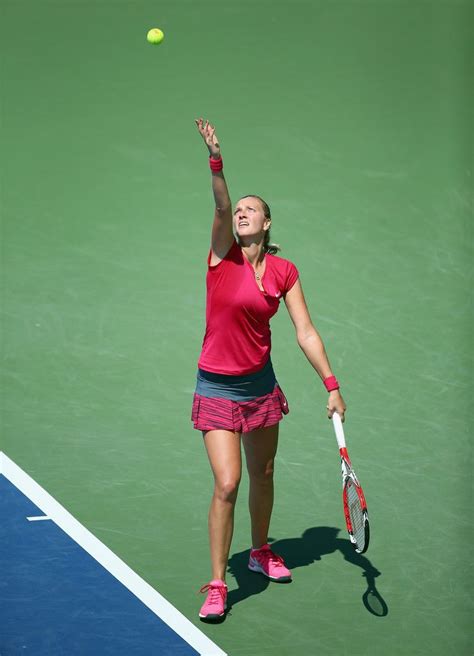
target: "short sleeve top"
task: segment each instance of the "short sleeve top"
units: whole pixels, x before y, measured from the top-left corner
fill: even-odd
[[[212,267],[210,264],[211,252],[208,259],[206,310],[206,329],[198,365],[202,370],[228,375],[243,375],[253,373],[264,367],[270,357],[271,343],[270,318],[277,312],[280,301],[293,286],[299,277],[298,270],[292,262],[278,256],[265,254],[265,271],[261,280],[263,291],[257,285],[253,268],[246,258],[235,239],[230,249],[222,261]]]

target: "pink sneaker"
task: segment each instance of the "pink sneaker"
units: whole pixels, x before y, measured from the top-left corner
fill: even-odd
[[[270,550],[270,546],[267,544],[257,550],[252,549],[250,553],[250,557],[248,566],[250,570],[264,574],[265,576],[273,581],[282,582],[288,582],[292,580],[292,576],[290,570],[287,569],[282,558]]]
[[[200,611],[199,616],[202,620],[211,621],[218,621],[224,617],[227,606],[226,604],[228,588],[224,582],[220,580],[214,580],[201,588],[199,592],[203,593],[208,592],[207,598]]]

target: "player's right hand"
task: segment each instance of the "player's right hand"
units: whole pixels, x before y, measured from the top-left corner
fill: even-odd
[[[217,137],[215,133],[215,127],[210,124],[206,119],[205,123],[202,118],[194,119],[200,133],[205,143],[208,148],[210,156],[215,159],[219,159],[221,155],[220,146]]]

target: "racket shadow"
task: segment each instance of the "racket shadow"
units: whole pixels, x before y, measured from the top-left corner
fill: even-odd
[[[367,588],[362,596],[362,601],[367,611],[376,616],[383,617],[388,614],[388,606],[376,587],[375,579],[382,574],[375,568],[367,557],[356,552],[348,539],[343,539],[338,536],[339,528],[322,526],[309,528],[299,537],[271,540],[273,550],[284,558],[286,564],[290,570],[311,565],[326,555],[339,551],[346,561],[357,567],[361,568],[363,577],[367,579]],[[250,549],[233,554],[229,560],[228,572],[237,580],[238,588],[229,592],[228,599],[229,607],[265,590],[271,583],[263,576],[257,576],[252,572],[248,570],[248,564]]]

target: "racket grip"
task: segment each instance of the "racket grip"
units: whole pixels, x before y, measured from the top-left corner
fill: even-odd
[[[339,449],[347,447],[346,446],[345,438],[344,434],[342,422],[340,415],[335,411],[332,416],[333,425]]]

